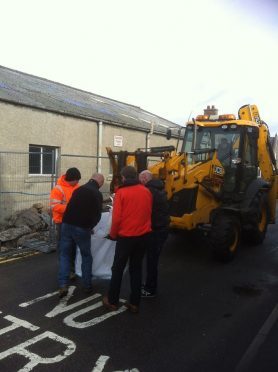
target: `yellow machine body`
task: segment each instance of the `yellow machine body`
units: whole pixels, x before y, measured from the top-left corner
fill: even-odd
[[[221,249],[221,245],[226,245],[225,257],[231,258],[239,241],[243,226],[249,235],[257,233],[257,243],[263,240],[266,229],[268,223],[275,223],[275,218],[278,181],[276,162],[270,143],[270,137],[268,126],[261,119],[256,105],[247,105],[239,108],[238,119],[232,114],[209,117],[205,115],[200,115],[187,124],[182,150],[178,152],[173,148],[157,150],[157,154],[162,160],[156,163],[148,162],[148,157],[156,156],[155,148],[142,152],[128,153],[122,166],[129,164],[136,166],[141,171],[139,159],[139,155],[146,159],[144,170],[148,167],[155,177],[161,179],[164,183],[170,205],[171,221],[171,227],[176,229],[191,230],[208,225],[212,225],[212,238],[217,241],[216,248]],[[217,148],[221,141],[225,143],[225,138],[229,140],[229,161],[220,159],[220,152]],[[108,153],[113,165],[114,177],[119,177],[120,168],[114,153],[108,148]],[[228,240],[232,239],[229,235],[229,229],[234,231],[233,237],[236,241],[228,246]],[[224,238],[217,235],[216,229],[222,229],[226,231]],[[252,214],[258,214],[256,221],[252,220]],[[223,221],[223,229],[221,225],[221,217]],[[265,213],[261,212],[265,208]]]

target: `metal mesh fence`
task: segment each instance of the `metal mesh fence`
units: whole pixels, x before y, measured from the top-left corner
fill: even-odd
[[[94,156],[66,154],[58,154],[54,148],[47,148],[39,153],[34,146],[35,151],[27,152],[0,152],[0,224],[3,224],[12,215],[16,212],[32,207],[36,203],[41,203],[45,208],[49,208],[49,198],[50,192],[56,183],[58,178],[65,173],[68,168],[75,167],[79,169],[81,173],[80,185],[85,184],[96,171],[103,173],[105,178],[105,182],[101,190],[103,194],[104,199],[109,199],[110,182],[112,178],[112,170],[110,164],[109,158],[105,156],[101,157]],[[150,166],[160,159],[154,158],[150,158],[148,162]]]
[[[109,197],[109,193],[111,177],[111,173],[112,171],[110,166],[110,162],[108,157],[104,157],[90,156],[80,155],[62,154],[59,158],[57,163],[60,174],[64,174],[68,168],[75,167],[79,169],[81,173],[81,178],[80,183],[81,185],[85,183],[89,180],[93,173],[98,172],[103,174],[105,178],[105,183],[101,189],[104,199],[106,199]]]
[[[53,152],[46,152],[43,154],[45,162],[40,168],[36,162],[38,153],[34,152],[0,152],[0,223],[2,224],[14,213],[31,207],[34,203],[40,203],[47,208],[49,207],[49,195],[57,180],[60,175],[65,173],[68,168],[72,167],[76,167],[80,170],[82,178],[80,183],[83,184],[87,182],[91,176],[99,167],[99,172],[103,173],[105,177],[105,183],[102,189],[104,199],[108,198],[109,194],[109,184],[111,179],[110,172],[110,165],[108,157],[103,157],[79,155],[63,154],[56,157],[56,164],[51,164],[50,158],[53,158]]]
[[[53,176],[49,175],[37,175],[29,174],[29,158],[33,154],[28,152],[0,152],[0,221],[1,223],[13,213],[27,208],[36,203],[42,203],[45,207],[48,205],[49,193]]]

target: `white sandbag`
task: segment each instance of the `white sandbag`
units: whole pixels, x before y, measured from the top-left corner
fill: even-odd
[[[108,239],[102,239],[92,238],[92,248],[93,264],[92,273],[93,271],[93,276],[104,279],[111,279],[111,269],[114,259],[116,242]]]
[[[94,236],[96,237],[103,238],[108,235],[109,235],[111,227],[112,221],[112,207],[111,210],[108,212],[103,212],[101,216],[101,219],[98,224],[94,227],[93,232],[94,230]]]
[[[111,269],[113,262],[115,252],[115,248],[116,242],[108,239],[103,238],[99,238],[92,236],[91,241],[91,251],[93,259],[92,272],[93,278],[106,279],[111,279]],[[77,275],[81,277],[82,276],[81,265],[82,260],[81,255],[79,247],[76,254],[75,269]]]
[[[107,279],[111,279],[111,269],[113,262],[115,251],[116,242],[105,238],[104,237],[108,235],[110,231],[112,218],[112,210],[109,212],[103,212],[101,218],[100,222],[96,225],[94,229],[94,233],[91,237],[91,251],[93,259],[92,272],[94,278]],[[81,253],[78,247],[76,254],[75,269],[77,275],[81,277],[82,276],[81,265]]]

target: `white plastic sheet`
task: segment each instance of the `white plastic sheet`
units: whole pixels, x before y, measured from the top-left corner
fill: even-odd
[[[94,233],[91,237],[91,251],[93,259],[92,272],[94,278],[107,279],[111,279],[111,269],[113,262],[115,252],[115,248],[116,242],[105,238],[104,237],[108,235],[111,227],[112,210],[109,212],[103,212],[100,222],[96,225],[94,229]],[[78,247],[76,255],[75,268],[77,276],[82,276],[81,267],[81,255]]]

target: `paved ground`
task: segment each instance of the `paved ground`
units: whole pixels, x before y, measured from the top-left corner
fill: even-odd
[[[89,372],[129,371],[152,372],[171,371],[208,372],[277,371],[278,358],[276,348],[278,337],[277,311],[275,307],[278,301],[278,228],[272,225],[263,246],[253,248],[243,247],[237,260],[227,265],[220,264],[212,260],[205,242],[201,239],[191,241],[184,235],[171,236],[163,253],[160,266],[160,291],[157,299],[145,299],[142,303],[139,314],[131,314],[123,309],[115,313],[107,313],[101,306],[100,297],[106,290],[108,282],[102,280],[94,281],[95,293],[88,297],[82,292],[79,280],[73,284],[72,293],[64,302],[59,302],[56,292],[57,260],[56,254],[41,254],[0,265],[0,371],[47,371],[51,370]],[[128,295],[128,276],[123,283],[122,298],[126,299]]]

